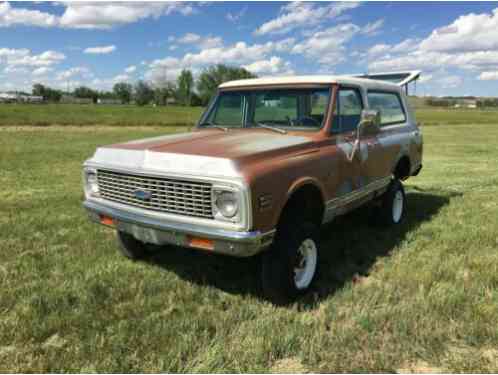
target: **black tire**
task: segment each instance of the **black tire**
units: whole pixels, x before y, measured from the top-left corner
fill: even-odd
[[[387,191],[380,197],[380,206],[378,209],[378,218],[381,225],[390,226],[400,224],[403,220],[405,216],[407,204],[405,192],[402,183],[398,179],[394,179],[390,184]],[[401,204],[401,209],[397,208]],[[399,203],[400,198],[402,203]]]
[[[281,226],[278,231],[273,245],[268,251],[263,254],[262,265],[262,282],[263,292],[266,298],[272,302],[279,305],[284,305],[292,302],[300,295],[308,290],[316,277],[319,259],[319,251],[318,228],[313,224],[309,222],[301,223],[289,224]],[[316,253],[314,264],[314,270],[311,277],[311,281],[305,286],[298,287],[296,284],[295,274],[294,270],[300,259],[302,259],[298,251],[301,245],[306,242],[307,247],[313,246],[308,240],[312,240],[315,247]],[[309,278],[310,273],[306,273]]]
[[[130,259],[135,260],[141,259],[145,257],[147,249],[146,248],[146,244],[136,239],[131,235],[125,232],[117,231],[117,238],[120,252],[126,257]]]

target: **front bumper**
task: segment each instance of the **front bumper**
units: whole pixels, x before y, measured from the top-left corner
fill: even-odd
[[[208,251],[222,254],[240,257],[252,256],[270,246],[273,240],[275,230],[264,233],[257,231],[247,232],[231,231],[184,223],[179,223],[148,216],[146,214],[109,206],[87,199],[83,204],[88,213],[91,220],[100,223],[103,216],[112,218],[117,230],[128,233],[143,242],[159,245],[172,245],[195,248],[200,248],[191,245],[190,237],[212,240],[213,248]]]

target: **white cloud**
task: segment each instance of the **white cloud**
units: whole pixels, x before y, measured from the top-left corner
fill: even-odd
[[[494,49],[498,49],[498,7],[490,14],[486,13],[478,14],[471,13],[466,15],[462,15],[451,24],[435,30],[421,44],[421,49],[428,51],[448,52],[477,51]]]
[[[84,29],[110,29],[116,26],[132,23],[148,18],[158,18],[162,16],[176,13],[184,15],[189,15],[195,12],[195,8],[192,4],[185,2],[150,2],[146,3],[140,2],[132,3],[134,2],[101,2],[95,3],[73,2],[62,3],[65,8],[64,13],[60,16],[45,12],[17,7],[12,7],[7,1],[0,3],[0,27],[7,27],[19,25],[23,25],[43,27],[58,27]]]
[[[311,59],[316,59],[320,64],[336,65],[344,61],[344,57],[345,49],[344,44],[351,40],[361,29],[356,25],[349,23],[335,26],[315,33],[309,38],[301,43],[295,44],[291,53],[302,54]]]
[[[478,80],[481,80],[485,81],[490,80],[498,80],[498,71],[484,71],[486,72],[482,72],[478,77]]]
[[[87,79],[91,78],[93,75],[89,69],[85,67],[74,67],[67,70],[59,72],[56,76],[56,80],[59,81],[66,81],[75,77],[81,77]]]
[[[7,2],[2,2],[0,5],[0,27],[6,27],[18,25],[27,25],[43,27],[52,27],[57,25],[58,21],[57,16],[51,14],[38,11],[21,8],[14,8]]]
[[[380,32],[380,30],[384,24],[384,19],[379,19],[379,20],[369,23],[362,28],[361,33],[365,35],[370,36],[378,35]]]
[[[295,72],[290,68],[290,63],[285,61],[281,58],[273,55],[270,59],[266,60],[262,60],[256,61],[248,65],[243,66],[244,68],[253,73],[259,75],[263,74],[280,75],[291,75]]]
[[[248,9],[248,8],[246,5],[242,10],[236,13],[227,13],[226,18],[228,20],[233,23],[237,23],[239,20],[243,18],[246,13]]]
[[[322,22],[327,19],[337,17],[346,11],[358,7],[360,3],[352,2],[341,2],[333,3],[323,6],[317,6],[316,4],[307,2],[292,2],[282,7],[279,16],[261,25],[254,33],[256,35],[262,35],[274,33],[286,33],[296,28],[305,27],[312,27]]]
[[[10,66],[29,66],[33,67],[48,66],[54,65],[59,63],[66,58],[65,55],[59,52],[49,50],[42,53],[38,55],[32,55],[30,50],[26,49],[16,49],[0,48],[0,64],[4,64]]]
[[[112,80],[115,82],[125,82],[130,80],[130,76],[126,74],[122,74],[115,76]]]
[[[189,45],[194,45],[200,49],[207,49],[212,48],[219,47],[223,45],[223,41],[221,37],[217,37],[209,36],[203,37],[197,34],[193,33],[187,33],[182,36],[178,38],[171,36],[168,39],[169,42],[175,42],[180,44]]]
[[[423,74],[418,81],[420,83],[426,83],[432,80],[433,76],[432,74]]]
[[[49,73],[53,70],[51,67],[41,67],[32,71],[32,75],[36,76],[40,76],[45,75]]]
[[[463,78],[460,76],[454,75],[450,75],[452,76],[448,76],[440,78],[437,82],[444,88],[455,88],[461,86],[463,82]]]
[[[114,45],[110,45],[108,46],[102,46],[92,47],[86,48],[83,52],[86,54],[108,54],[113,52],[116,50],[116,46]]]
[[[130,66],[125,69],[125,73],[130,74],[135,72],[137,68],[135,65],[131,65],[133,66]]]
[[[91,29],[109,29],[115,26],[132,23],[136,22],[143,19],[152,17],[157,19],[161,16],[176,13],[184,15],[191,15],[194,11],[193,6],[187,3],[171,2],[164,3],[154,2],[143,3],[139,2],[135,3],[117,3],[70,3],[66,4],[66,9],[60,20],[60,25],[64,27]]]

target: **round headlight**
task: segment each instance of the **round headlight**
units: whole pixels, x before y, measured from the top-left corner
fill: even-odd
[[[225,191],[217,194],[216,201],[216,207],[221,214],[225,217],[230,218],[234,217],[238,211],[238,200],[236,194],[233,192]]]

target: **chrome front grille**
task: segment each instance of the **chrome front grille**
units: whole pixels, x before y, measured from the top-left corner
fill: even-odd
[[[212,183],[197,182],[168,178],[137,175],[106,170],[98,169],[97,176],[99,190],[102,198],[112,201],[124,204],[161,212],[197,217],[213,219],[211,199]]]

